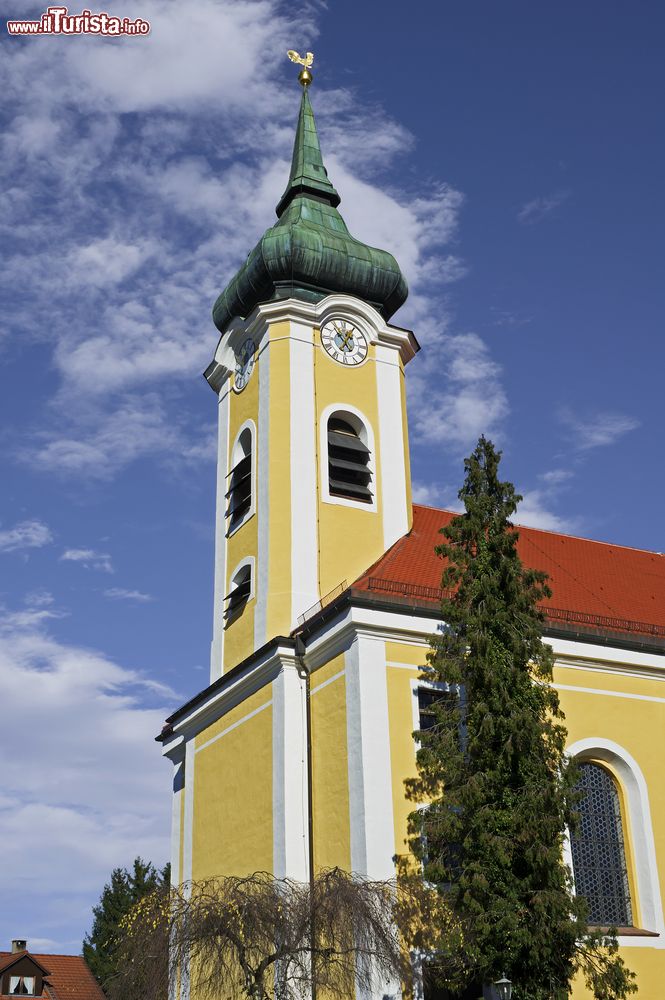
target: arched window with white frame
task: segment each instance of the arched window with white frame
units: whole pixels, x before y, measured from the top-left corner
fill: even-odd
[[[331,499],[340,499],[362,504],[374,504],[372,457],[369,432],[364,422],[355,412],[340,409],[329,414],[325,427],[327,454],[327,481],[328,493]]]
[[[649,788],[639,763],[624,746],[604,737],[592,736],[580,739],[567,748],[567,753],[581,765],[590,764],[602,769],[611,780],[619,801],[624,860],[617,866],[620,872],[625,863],[630,875],[629,888],[635,894],[629,898],[632,922],[625,925],[615,921],[619,927],[626,926],[636,929],[624,936],[619,931],[619,943],[626,946],[634,945],[639,941],[640,947],[662,948],[665,937],[665,922],[661,897],[659,868],[651,814]],[[578,850],[576,862],[573,853],[573,836],[571,833],[564,846],[565,859],[573,871],[576,890],[581,896],[585,895],[584,877],[585,861]],[[593,804],[590,800],[586,805],[590,813]],[[618,801],[612,795],[614,811]],[[607,926],[608,922],[603,920],[599,926]],[[636,931],[640,931],[642,936],[634,937]]]
[[[576,892],[585,899],[588,907],[588,920],[591,925],[626,927],[633,926],[633,918],[619,790],[612,774],[603,766],[593,761],[581,761],[579,765],[579,779],[577,789],[580,797],[577,807],[579,818],[577,829],[571,832],[570,843]]]
[[[227,507],[226,514],[228,521],[227,535],[232,534],[253,515],[255,507],[255,430],[253,421],[249,421],[240,429],[231,452],[231,470],[227,477],[227,489],[226,493]]]

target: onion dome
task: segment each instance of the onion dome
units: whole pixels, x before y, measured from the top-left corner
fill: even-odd
[[[370,303],[388,320],[407,298],[408,287],[397,262],[389,252],[369,246],[351,236],[338,209],[340,197],[329,179],[323,162],[314,118],[307,90],[303,88],[289,180],[276,209],[278,222],[266,231],[214,305],[213,320],[223,334],[234,317],[247,317],[258,304],[282,298],[294,297],[314,302],[333,292],[347,293]]]

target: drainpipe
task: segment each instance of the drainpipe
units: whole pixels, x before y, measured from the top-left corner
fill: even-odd
[[[314,911],[314,879],[315,875],[314,862],[313,794],[312,765],[312,731],[311,708],[311,681],[310,670],[304,659],[306,648],[304,641],[299,635],[295,637],[295,657],[299,676],[305,680],[306,723],[307,797],[308,843],[308,857],[310,896],[310,938],[312,981],[311,988],[311,1000],[316,1000],[316,986],[314,974],[314,956],[315,934]]]

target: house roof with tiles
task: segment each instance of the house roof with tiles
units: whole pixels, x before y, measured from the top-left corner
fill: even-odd
[[[13,952],[0,952],[0,977],[11,973],[12,966],[20,967],[24,972],[25,964],[24,959],[28,959],[37,966],[43,977],[43,989],[37,996],[51,1000],[104,1000],[104,994],[94,978],[87,964],[81,956],[32,953],[25,949]],[[8,996],[12,994],[0,993],[0,996]]]

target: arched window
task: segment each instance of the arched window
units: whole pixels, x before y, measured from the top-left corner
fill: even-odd
[[[227,478],[228,484],[226,495],[228,503],[226,514],[229,521],[228,534],[232,533],[246,520],[253,510],[254,475],[253,460],[253,435],[251,426],[244,426],[237,438],[231,454],[232,468]]]
[[[363,503],[372,503],[373,495],[370,487],[372,476],[370,465],[370,451],[363,438],[364,427],[359,419],[349,414],[335,413],[328,418],[327,429],[329,491],[331,496],[344,498]]]
[[[581,797],[578,805],[579,819],[578,829],[571,835],[571,849],[576,892],[587,900],[588,920],[591,925],[626,927],[632,926],[632,914],[619,795],[614,779],[606,769],[595,763],[584,762],[579,765],[580,775],[578,787]]]
[[[248,560],[239,566],[232,578],[229,592],[225,599],[226,608],[223,614],[228,625],[242,613],[252,593],[252,578],[253,560]]]

